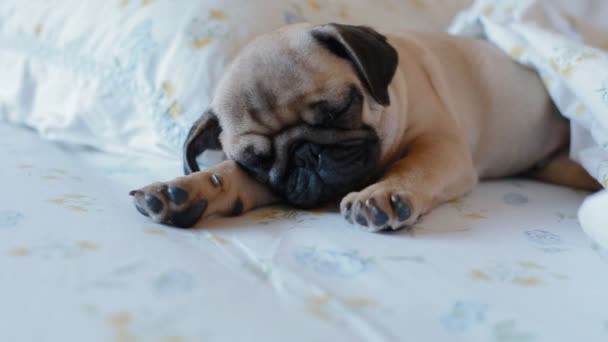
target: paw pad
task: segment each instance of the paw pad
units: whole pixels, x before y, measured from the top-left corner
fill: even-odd
[[[391,203],[396,214],[398,220],[401,222],[405,221],[410,218],[411,214],[411,209],[409,205],[405,203],[403,199],[398,195],[392,195],[391,198]]]
[[[179,212],[173,213],[169,219],[169,223],[181,228],[186,228],[191,227],[198,222],[201,217],[205,211],[208,205],[208,200],[200,200],[191,207],[183,212]]]
[[[366,204],[370,211],[371,211],[372,221],[376,226],[383,226],[387,224],[389,220],[389,218],[388,214],[378,207],[375,200],[374,199],[370,199],[366,201]]]
[[[174,204],[179,205],[183,204],[188,200],[189,196],[188,192],[181,188],[174,186],[169,186],[167,191],[169,198]]]
[[[164,207],[163,203],[160,199],[155,196],[150,194],[146,194],[144,197],[145,202],[150,211],[154,213],[158,213],[162,211]]]

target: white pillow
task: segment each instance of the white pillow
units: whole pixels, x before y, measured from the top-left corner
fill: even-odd
[[[175,153],[179,150],[191,123],[207,108],[215,85],[226,65],[242,46],[254,36],[291,23],[306,21],[314,23],[338,22],[370,25],[381,30],[427,29],[436,30],[444,29],[453,15],[470,0],[298,0],[284,1],[262,0],[109,0],[105,1],[81,0],[1,0],[0,8],[0,118],[33,127],[49,139],[87,145],[110,151],[136,150]]]

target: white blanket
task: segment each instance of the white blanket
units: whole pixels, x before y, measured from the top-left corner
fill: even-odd
[[[554,101],[563,115],[570,119],[572,128],[571,157],[585,167],[588,172],[606,187],[608,183],[608,51],[608,4],[605,0],[563,1],[537,0],[478,0],[472,7],[458,16],[450,29],[450,33],[484,37],[509,54],[513,59],[538,71]],[[608,245],[608,217],[600,215],[589,208],[607,208],[608,196],[597,196],[591,200],[603,202],[586,206],[587,210],[581,211],[580,218],[584,229],[601,244]]]

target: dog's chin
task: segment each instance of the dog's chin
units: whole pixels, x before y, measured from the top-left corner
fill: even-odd
[[[376,170],[379,158],[380,143],[376,140],[359,140],[324,146],[311,143],[304,143],[295,148],[291,156],[285,176],[279,184],[270,184],[272,188],[280,194],[291,205],[302,208],[315,208],[337,199],[352,191],[358,190],[373,178]]]

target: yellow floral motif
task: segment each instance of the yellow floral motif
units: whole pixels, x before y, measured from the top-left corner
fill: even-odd
[[[583,54],[575,59],[576,62],[580,62],[590,60],[598,59],[599,57],[597,54],[593,53],[583,53]]]
[[[178,101],[176,100],[174,100],[171,105],[168,111],[168,113],[170,117],[176,119],[174,118],[178,117],[181,112],[181,106],[180,106]]]
[[[427,5],[425,1],[423,0],[410,0],[411,3],[418,9],[426,9],[427,7]]]
[[[349,6],[346,4],[342,4],[340,8],[340,10],[339,14],[340,18],[345,19],[345,20],[349,18],[350,17]]]
[[[545,267],[536,263],[527,261],[521,261],[523,262],[519,262],[519,265],[524,268],[532,269],[541,270],[545,269]]]
[[[92,199],[84,195],[71,193],[73,194],[66,194],[60,197],[47,199],[47,202],[51,204],[61,206],[65,209],[70,211],[79,212],[87,212],[88,210],[86,207],[90,205],[92,201]]]
[[[492,280],[491,279],[488,274],[480,270],[472,270],[469,275],[473,280],[478,281],[489,282]]]
[[[576,110],[576,114],[580,116],[581,115],[582,115],[587,111],[586,107],[582,104],[579,104]]]
[[[312,215],[319,216],[323,215],[327,213],[327,211],[322,209],[310,209],[312,210],[307,210],[307,214],[308,213]]]
[[[376,302],[370,299],[361,297],[357,297],[355,298],[351,298],[346,300],[345,302],[350,306],[356,308],[364,308],[376,306],[377,304]]]
[[[89,241],[78,241],[77,244],[80,248],[88,250],[95,250],[99,249],[98,243],[97,245],[96,243]]]
[[[322,296],[315,296],[310,299],[307,304],[307,310],[313,315],[320,319],[325,320],[329,319],[329,315],[325,310],[326,305],[330,303],[331,299],[328,295],[324,295]]]
[[[349,308],[357,310],[370,308],[378,305],[374,300],[368,298],[358,297],[339,299],[333,298],[327,295],[319,295],[309,298],[306,304],[307,311],[319,319],[326,320],[330,319],[331,316],[328,308],[332,303],[349,307]]]
[[[174,95],[175,91],[173,85],[168,81],[164,81],[162,84],[162,88],[166,96],[171,97]]]
[[[167,233],[163,230],[158,228],[149,228],[144,230],[145,233],[153,235],[164,235]]]
[[[30,255],[31,251],[27,248],[21,247],[17,248],[16,248],[10,251],[9,250],[9,255],[17,257],[27,256]]]
[[[563,68],[561,68],[555,60],[552,60],[551,62],[551,66],[555,72],[561,73],[562,75],[566,76],[570,76],[573,70],[573,67],[571,66],[567,66]]]
[[[142,6],[146,6],[154,2],[156,0],[142,0]]]
[[[531,287],[538,286],[542,284],[541,280],[535,277],[525,277],[523,278],[517,277],[512,280],[514,284],[526,287]]]
[[[551,76],[546,76],[542,78],[543,83],[544,83],[547,88],[551,88],[554,82]]]
[[[521,261],[513,264],[507,263],[493,263],[486,268],[482,269],[473,269],[468,275],[473,281],[489,283],[492,282],[505,283],[525,287],[534,287],[544,285],[550,280],[554,280],[563,281],[569,278],[567,275],[553,273],[544,266],[532,261]]]
[[[124,9],[125,8],[129,5],[129,0],[120,0],[120,7]]]
[[[472,214],[467,214],[463,216],[463,217],[467,219],[478,220],[483,219],[487,219],[487,217],[482,215],[478,213],[470,213]]]
[[[315,11],[320,11],[321,7],[321,6],[318,1],[314,0],[307,0],[307,3],[308,7]]]
[[[209,45],[212,41],[212,39],[208,38],[205,39],[195,40],[192,41],[192,46],[197,49],[201,49]]]
[[[525,47],[521,45],[517,45],[510,50],[510,54],[513,58],[517,58],[521,57],[524,53],[525,51]]]
[[[264,210],[260,212],[254,214],[254,218],[258,220],[269,220],[276,219],[280,216],[282,212],[281,210],[274,209],[270,209],[268,210]]]
[[[131,342],[136,341],[136,337],[131,334],[130,330],[131,318],[130,314],[123,312],[113,314],[109,319],[109,322],[114,332],[115,341],[120,342]]]
[[[209,12],[210,19],[211,18],[217,20],[225,20],[226,18],[226,14],[222,11],[214,9],[210,9]]]
[[[558,72],[565,76],[570,76],[577,65],[584,61],[591,60],[595,59],[599,57],[597,54],[590,52],[579,53],[579,52],[573,50],[566,49],[562,50],[557,51],[558,54],[551,61],[551,65],[554,71]]]
[[[34,32],[37,37],[39,37],[41,35],[42,31],[42,26],[39,22],[35,27]]]
[[[208,237],[209,240],[216,243],[221,245],[225,245],[229,244],[229,241],[219,236],[210,234]]]
[[[71,211],[78,212],[86,212],[89,211],[85,208],[81,206],[77,205],[65,205],[64,208]]]

